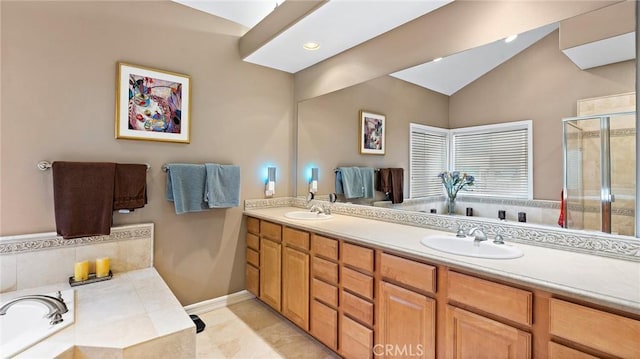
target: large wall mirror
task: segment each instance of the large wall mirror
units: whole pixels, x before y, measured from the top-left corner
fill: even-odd
[[[620,21],[598,22],[599,30],[594,29],[593,18],[575,17],[566,22],[549,24],[522,34],[507,46],[522,47],[513,54],[504,54],[496,42],[443,58],[439,63],[456,62],[449,69],[445,66],[420,73],[425,83],[410,83],[412,68],[299,102],[298,107],[296,192],[298,196],[307,196],[312,168],[319,168],[318,195],[325,195],[335,191],[335,169],[344,166],[360,166],[378,168],[404,168],[404,197],[409,199],[410,123],[450,129],[526,120],[532,120],[533,166],[533,200],[516,202],[503,199],[470,199],[463,206],[474,207],[474,215],[497,220],[499,208],[507,208],[511,213],[507,219],[516,221],[518,208],[526,207],[528,222],[558,227],[559,207],[563,185],[563,119],[578,116],[578,103],[582,100],[625,94],[633,101],[614,108],[635,111],[636,59],[604,59],[602,64],[583,64],[579,58],[593,49],[573,45],[583,44],[597,45],[597,41],[585,41],[583,37],[599,33],[610,33],[605,38],[619,38],[630,31],[620,30]],[[386,115],[386,149],[384,155],[359,154],[359,112],[363,110]],[[430,207],[442,212],[442,207],[432,203],[412,206],[410,200],[392,206],[384,204],[382,192],[373,199],[348,200],[354,204],[383,206],[400,210],[417,210],[429,212]],[[620,212],[631,228],[616,234],[633,236],[635,219],[632,206]],[[611,6],[626,6],[621,12],[635,14],[632,1]],[[478,64],[478,59],[496,58],[494,64]],[[630,32],[635,31],[635,16],[632,16]],[[614,50],[610,44],[595,52]],[[635,176],[625,176],[633,182],[628,186],[635,188]],[[635,123],[634,128],[623,133],[635,135]],[[627,163],[635,167],[635,156]]]

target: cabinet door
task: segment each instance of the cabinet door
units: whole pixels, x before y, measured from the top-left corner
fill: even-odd
[[[260,266],[260,299],[278,311],[281,309],[281,244],[261,237]]]
[[[373,349],[376,356],[388,357],[407,356],[423,358],[435,358],[435,313],[436,307],[435,300],[383,281],[380,286],[380,306],[378,313],[379,332],[376,342],[382,345]]]
[[[251,265],[247,263],[246,266],[246,272],[245,283],[246,289],[254,295],[259,296],[259,270]]]
[[[337,345],[338,315],[336,310],[325,305],[316,300],[312,300],[311,309],[310,334],[333,350],[337,352]]]
[[[449,305],[446,310],[446,357],[463,359],[467,358],[484,359],[512,359],[531,358],[531,334],[487,318]]]
[[[309,325],[309,254],[289,247],[284,247],[283,259],[282,288],[283,293],[282,308],[282,313],[293,322],[302,328],[308,331]]]

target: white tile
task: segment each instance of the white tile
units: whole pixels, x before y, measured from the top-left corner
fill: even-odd
[[[118,250],[118,246],[116,242],[108,242],[106,243],[96,243],[96,244],[80,246],[76,247],[76,261],[82,261],[86,260],[89,261],[89,269],[90,273],[95,273],[95,265],[96,259],[100,258],[109,257],[111,270],[114,272],[121,272],[125,269],[118,266],[119,261],[117,257],[119,255]]]
[[[17,290],[31,288],[68,281],[68,278],[73,275],[75,259],[75,248],[60,248],[60,249],[37,251],[26,253],[17,254]]]
[[[0,293],[9,291],[13,291],[17,289],[17,273],[16,275],[17,268],[16,259],[16,255],[0,255]]]

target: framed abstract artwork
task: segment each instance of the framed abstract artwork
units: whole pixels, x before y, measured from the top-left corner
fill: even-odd
[[[365,111],[360,111],[359,121],[360,125],[360,138],[359,145],[361,154],[367,154],[384,155],[386,147],[385,140],[385,126],[386,116]]]
[[[186,143],[190,143],[190,100],[191,78],[186,75],[119,62],[117,72],[116,107],[116,139],[127,139]]]

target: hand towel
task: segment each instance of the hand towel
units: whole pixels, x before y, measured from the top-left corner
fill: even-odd
[[[115,174],[114,191],[113,210],[142,208],[147,203],[146,188],[146,183],[147,165],[143,164],[116,164]]]
[[[391,200],[393,204],[402,203],[404,195],[403,192],[403,168],[381,168],[378,173],[378,181],[376,185],[376,189],[384,193],[388,193]]]
[[[205,166],[200,164],[167,164],[166,199],[174,203],[176,214],[181,214],[189,212],[197,212],[207,210],[208,206],[204,201],[204,196],[206,177]]]
[[[101,235],[109,235],[112,224],[113,199],[114,193],[115,163],[67,162],[54,162],[52,165],[55,217],[57,233],[65,239]]]
[[[232,165],[224,165],[209,163],[205,163],[206,174],[205,195],[204,200],[207,204],[209,208],[220,208],[237,207],[239,204],[240,182],[240,167]]]
[[[337,193],[344,193],[345,198],[362,198],[364,194],[363,182],[361,173],[360,168],[356,167],[341,167],[338,169],[341,179],[340,184],[341,188],[336,188]]]
[[[362,198],[374,198],[375,192],[374,186],[375,172],[374,168],[364,167],[359,168],[362,181]]]

